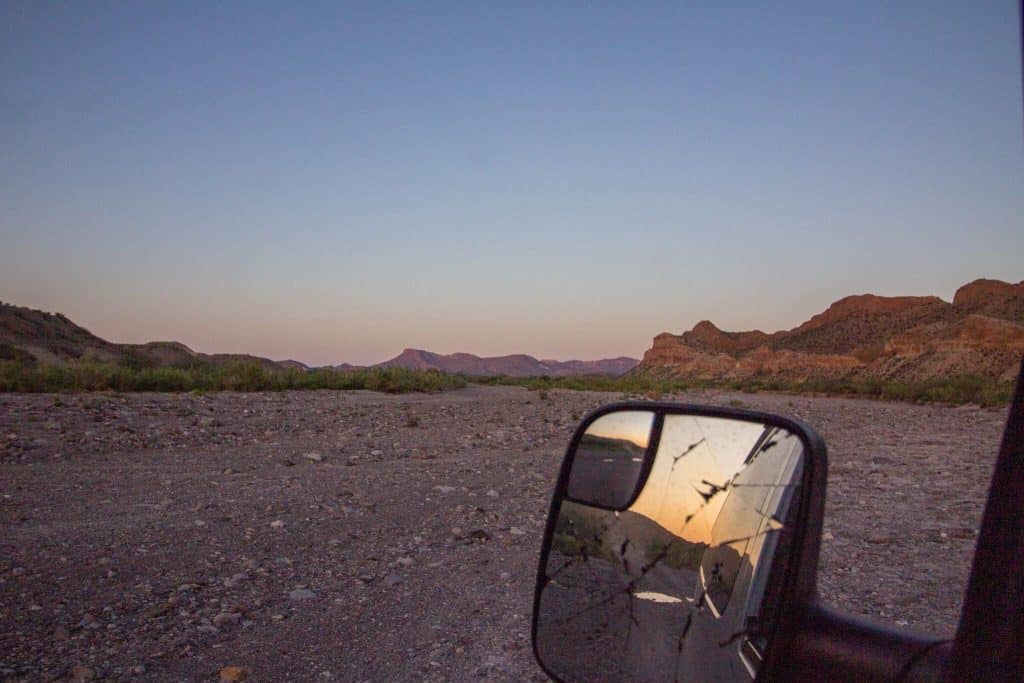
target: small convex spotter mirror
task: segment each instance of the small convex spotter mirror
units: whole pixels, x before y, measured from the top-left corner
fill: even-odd
[[[765,671],[782,615],[799,596],[801,570],[810,552],[816,562],[817,539],[805,544],[808,500],[823,497],[810,471],[824,468],[824,444],[806,425],[776,416],[745,411],[665,404],[642,403],[607,406],[585,419],[570,443],[552,502],[540,563],[534,604],[533,637],[535,656],[552,679],[565,681],[750,681]],[[805,572],[802,590],[813,591],[813,572]]]

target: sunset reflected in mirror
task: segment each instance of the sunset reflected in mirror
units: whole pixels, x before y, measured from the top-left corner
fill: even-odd
[[[590,424],[573,454],[567,498],[560,503],[547,558],[537,614],[537,651],[547,668],[565,681],[650,681],[751,680],[760,665],[776,619],[777,590],[789,545],[789,518],[798,503],[804,453],[801,438],[787,430],[750,420],[680,414],[657,415],[654,410],[610,413]],[[647,472],[642,472],[640,452],[654,453]]]

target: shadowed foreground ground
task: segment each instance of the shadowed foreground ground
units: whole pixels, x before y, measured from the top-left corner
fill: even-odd
[[[246,666],[252,680],[545,680],[530,655],[529,622],[535,566],[548,500],[564,448],[576,421],[588,410],[621,395],[559,391],[544,394],[513,387],[473,387],[445,394],[392,396],[363,392],[300,392],[252,394],[0,395],[0,676],[4,680],[56,680],[93,675],[114,680],[216,680],[223,666]],[[674,397],[680,400],[732,404],[795,415],[818,427],[830,445],[831,461],[820,588],[826,601],[848,610],[953,633],[1005,411],[892,404],[860,400],[711,392]]]

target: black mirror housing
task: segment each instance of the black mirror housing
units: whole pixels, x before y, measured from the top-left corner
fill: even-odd
[[[614,403],[594,411],[582,421],[570,441],[551,503],[537,577],[532,630],[535,657],[554,680],[698,680],[686,671],[696,666],[695,650],[708,650],[712,639],[720,670],[771,676],[801,605],[813,600],[824,504],[827,457],[824,441],[813,429],[797,420],[760,412],[660,402]]]

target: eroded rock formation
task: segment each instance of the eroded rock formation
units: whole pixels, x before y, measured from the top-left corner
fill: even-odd
[[[759,331],[727,332],[704,320],[683,334],[659,333],[635,371],[664,376],[703,379],[775,378],[799,382],[817,378],[871,378],[912,381],[963,374],[977,375],[1001,381],[1012,380],[1024,353],[1024,282],[1012,284],[994,280],[976,280],[958,289],[951,304],[936,297],[885,297],[868,294],[845,297],[794,329],[769,334]]]

